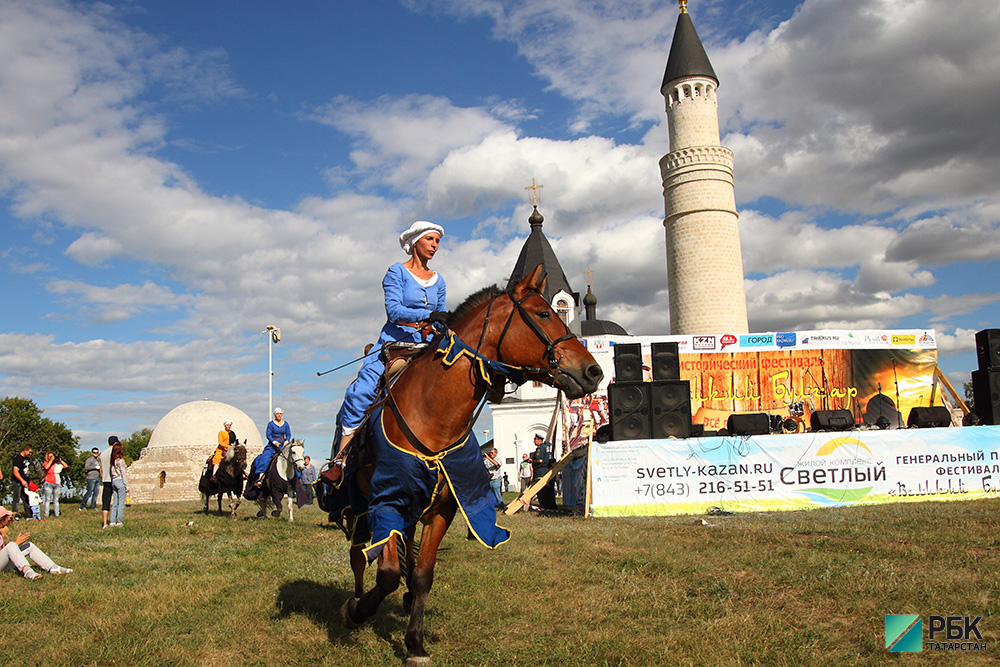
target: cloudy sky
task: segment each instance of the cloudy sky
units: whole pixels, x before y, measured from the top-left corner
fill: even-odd
[[[574,288],[585,291],[589,265],[602,319],[615,319],[634,335],[669,332],[659,158],[669,150],[660,84],[678,10],[671,0],[372,0],[368,2],[200,0],[0,0],[0,276],[4,293],[0,334],[0,393],[31,398],[52,418],[67,423],[86,446],[149,426],[178,404],[207,397],[233,404],[264,425],[267,417],[267,324],[280,326],[283,340],[274,347],[274,401],[315,457],[328,451],[336,410],[354,367],[319,378],[316,373],[354,358],[385,321],[379,280],[389,264],[404,259],[394,237],[414,219],[438,220],[448,231],[433,265],[447,277],[451,307],[480,286],[505,281],[528,230],[528,184],[538,181],[545,229]],[[719,78],[723,145],[733,149],[751,331],[827,328],[936,328],[942,366],[957,383],[974,367],[973,332],[1000,325],[1000,195],[1000,4],[992,0],[690,0],[690,12]]]

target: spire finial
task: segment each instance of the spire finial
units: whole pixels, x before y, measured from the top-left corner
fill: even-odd
[[[680,13],[687,13],[687,6],[688,0],[678,0],[678,2],[680,9]]]
[[[523,187],[526,190],[532,190],[532,194],[528,199],[536,209],[541,198],[538,195],[537,190],[544,187],[543,185],[536,185],[534,176],[532,179],[532,185]]]
[[[586,280],[588,287],[591,285],[591,277],[593,273],[593,272],[588,264],[587,270],[584,273],[586,277]]]

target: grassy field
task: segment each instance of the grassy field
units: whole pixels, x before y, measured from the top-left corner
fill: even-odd
[[[520,513],[500,521],[514,531],[512,540],[494,552],[466,540],[464,525],[456,525],[445,539],[426,616],[427,646],[436,665],[855,665],[996,664],[1000,557],[1000,501],[907,504],[711,517],[695,517],[600,519]],[[389,597],[371,624],[352,632],[341,627],[338,610],[352,589],[345,541],[314,506],[297,513],[295,523],[200,514],[195,503],[129,507],[123,528],[101,530],[99,512],[78,512],[75,505],[64,504],[64,517],[11,527],[31,530],[35,543],[74,574],[29,582],[10,572],[0,574],[0,663],[14,665],[166,665],[371,666],[401,664],[406,619],[401,610],[401,591]],[[884,646],[886,613],[984,616],[979,626],[989,650],[985,653],[889,653]]]

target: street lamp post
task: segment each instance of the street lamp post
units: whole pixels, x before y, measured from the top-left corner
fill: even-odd
[[[261,333],[268,334],[268,381],[269,409],[268,413],[269,419],[273,414],[272,389],[273,385],[272,356],[272,345],[278,343],[281,338],[281,333],[279,328],[273,325],[267,325],[266,329]]]

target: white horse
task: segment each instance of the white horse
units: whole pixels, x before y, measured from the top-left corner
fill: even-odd
[[[269,492],[267,496],[263,495],[256,500],[261,510],[257,516],[262,517],[266,516],[267,502],[271,501],[275,508],[271,513],[271,517],[278,517],[281,513],[281,497],[287,498],[287,505],[290,523],[294,520],[295,492],[298,484],[302,484],[297,475],[305,468],[304,453],[304,440],[297,440],[293,439],[285,443],[275,455],[274,459],[266,472],[265,483]]]

